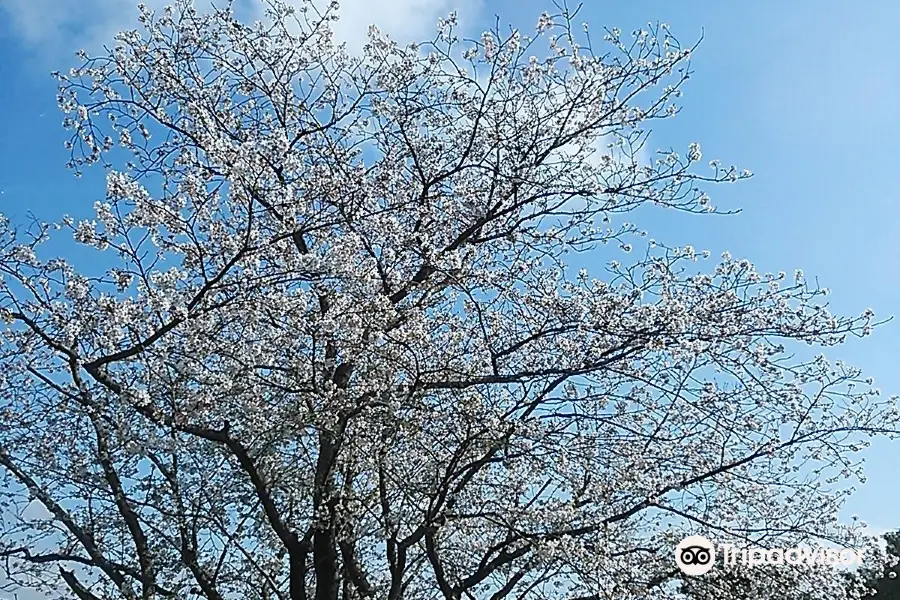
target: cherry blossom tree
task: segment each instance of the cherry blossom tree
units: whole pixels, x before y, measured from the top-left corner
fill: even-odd
[[[756,565],[751,569],[736,569],[731,567],[711,572],[705,577],[685,578],[683,590],[687,598],[694,600],[716,600],[722,598],[732,598],[738,600],[810,600],[814,598],[834,597],[838,598],[853,597],[866,597],[869,592],[860,579],[852,575],[844,579],[833,577],[827,566],[795,566],[774,565],[762,567]]]
[[[889,531],[882,536],[883,546],[879,546],[880,553],[874,555],[881,559],[869,561],[868,568],[862,570],[862,574],[867,584],[876,591],[879,600],[895,600],[900,598],[900,580],[897,573],[900,562],[900,531]]]
[[[74,173],[96,164],[106,167],[107,188],[93,219],[3,225],[0,247],[0,361],[1,556],[6,580],[52,597],[141,600],[170,598],[310,600],[511,598],[664,598],[678,595],[673,546],[687,534],[700,533],[722,542],[783,546],[810,539],[850,544],[857,532],[835,520],[849,478],[860,477],[858,453],[873,435],[894,435],[899,413],[856,369],[816,353],[877,326],[872,313],[846,317],[830,314],[821,288],[796,275],[767,274],[727,254],[706,270],[707,253],[657,242],[622,217],[639,209],[716,213],[707,190],[751,174],[703,160],[699,143],[651,154],[646,147],[650,124],[674,116],[692,56],[661,24],[626,36],[614,28],[597,35],[564,6],[541,16],[533,32],[496,27],[473,40],[462,37],[454,14],[440,22],[434,39],[401,47],[374,28],[361,52],[335,43],[329,29],[339,7],[269,1],[263,22],[242,24],[228,6],[209,9],[182,1],[158,14],[141,7],[139,30],[121,33],[112,47],[58,78]],[[85,262],[50,257],[45,242],[68,232],[97,259]],[[835,573],[816,573],[815,593],[835,589]]]

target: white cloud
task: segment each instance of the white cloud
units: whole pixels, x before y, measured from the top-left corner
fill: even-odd
[[[438,19],[446,16],[453,10],[459,11],[464,18],[468,15],[473,16],[477,5],[476,0],[341,0],[339,12],[342,20],[332,25],[337,40],[347,42],[350,49],[359,48],[367,41],[367,32],[370,24],[376,24],[382,32],[387,33],[399,42],[421,41],[434,35]]]
[[[111,42],[114,35],[120,30],[134,27],[137,23],[136,3],[129,0],[82,0],[78,2],[60,2],[56,0],[5,0],[0,7],[0,11],[5,12],[11,24],[10,29],[23,45],[33,50],[43,58],[54,60],[71,57],[72,53],[81,48],[95,50]],[[161,5],[165,3],[149,0],[148,6]]]
[[[62,59],[68,60],[76,50],[82,48],[94,52],[111,43],[116,32],[137,26],[137,0],[81,0],[74,2],[59,0],[4,0],[0,5],[0,18],[5,14],[11,24],[11,30],[21,43],[42,58],[57,63]],[[400,42],[408,42],[424,36],[431,37],[439,17],[446,16],[451,10],[458,10],[463,18],[474,15],[480,0],[343,0],[339,13],[342,19],[333,25],[337,41],[347,41],[351,50],[365,43],[368,26],[373,23]],[[260,0],[237,0],[235,8],[240,13],[259,15]],[[169,0],[143,0],[148,7],[158,9],[173,2]],[[197,0],[198,9],[208,4],[208,0]]]

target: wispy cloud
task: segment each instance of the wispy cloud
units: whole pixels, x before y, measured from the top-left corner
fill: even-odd
[[[9,28],[18,41],[44,58],[58,60],[81,48],[96,50],[111,42],[116,32],[133,27],[137,24],[137,3],[130,0],[82,0],[76,3],[62,2],[55,0],[5,0],[0,6],[0,11],[8,16]],[[166,3],[156,0],[148,0],[148,6],[163,5]]]
[[[4,0],[0,5],[0,18],[5,16],[10,24],[10,29],[19,42],[43,58],[55,62],[70,57],[75,50],[95,51],[111,43],[116,33],[137,26],[137,0],[80,0],[76,2],[65,2],[58,0]],[[344,0],[340,5],[340,21],[333,24],[336,40],[346,42],[350,48],[359,47],[365,42],[369,25],[374,23],[383,31],[401,42],[408,42],[424,36],[431,37],[438,18],[455,9],[470,15],[476,10],[480,0]],[[237,0],[235,7],[238,12],[252,16],[261,14],[262,1],[258,0]],[[172,2],[168,0],[144,0],[144,4],[153,9],[159,9]],[[209,0],[197,0],[196,5],[200,10],[210,5]],[[290,0],[299,5],[299,0]]]
[[[459,11],[464,18],[474,16],[479,0],[341,0],[340,5],[340,20],[332,25],[337,40],[347,42],[350,49],[361,48],[367,39],[369,25],[376,24],[381,31],[388,34],[399,42],[410,42],[432,37],[435,32],[438,19],[446,16],[453,10]],[[291,4],[300,4],[300,1],[292,0]]]

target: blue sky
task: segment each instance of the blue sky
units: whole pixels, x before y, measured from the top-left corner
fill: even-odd
[[[684,45],[705,37],[694,59],[695,74],[685,88],[682,115],[654,129],[651,145],[684,149],[691,140],[701,142],[705,158],[718,158],[756,173],[751,181],[714,189],[718,207],[741,207],[744,213],[735,217],[692,217],[667,214],[645,224],[652,236],[671,244],[691,244],[718,254],[725,250],[755,262],[761,271],[802,269],[832,291],[831,304],[836,313],[857,313],[871,306],[879,316],[899,317],[865,340],[854,341],[829,355],[863,367],[885,394],[900,393],[900,277],[897,188],[895,163],[900,155],[900,77],[894,34],[900,26],[900,5],[889,1],[770,0],[742,3],[701,0],[674,2],[587,1],[581,16],[597,29],[604,26],[630,31],[652,21],[666,22]],[[133,3],[119,0],[84,0],[75,4],[53,0],[5,0],[0,6],[0,185],[0,211],[19,220],[30,210],[45,218],[86,214],[105,190],[100,170],[76,181],[62,166],[67,158],[50,70],[73,66],[72,51],[108,41],[117,26],[134,21]],[[338,32],[353,45],[372,21],[403,40],[429,33],[438,16],[459,7],[463,24],[476,34],[491,24],[496,13],[505,22],[528,28],[551,3],[534,0],[488,2],[441,0],[343,0],[347,19]],[[900,442],[875,444],[867,454],[868,480],[846,506],[845,517],[855,513],[877,530],[900,528],[898,461]]]

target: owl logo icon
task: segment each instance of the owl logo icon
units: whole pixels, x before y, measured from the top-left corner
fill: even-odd
[[[715,547],[711,541],[702,536],[688,536],[675,547],[675,561],[681,571],[690,576],[698,576],[709,572],[715,564]]]

